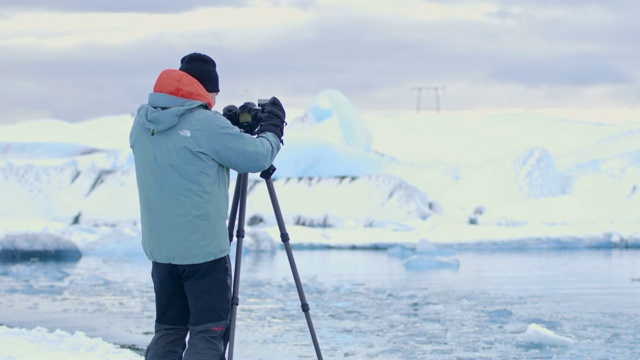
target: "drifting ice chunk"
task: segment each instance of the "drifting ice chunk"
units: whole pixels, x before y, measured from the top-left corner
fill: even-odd
[[[451,269],[455,270],[459,269],[459,259],[441,259],[428,255],[423,254],[419,254],[409,258],[404,262],[404,266],[407,270],[416,271],[425,271],[441,269]]]
[[[544,346],[563,347],[569,347],[574,345],[574,341],[569,338],[557,335],[554,332],[532,322],[527,328],[526,332],[522,336],[522,341],[525,343]]]
[[[388,256],[396,258],[404,259],[414,255],[414,250],[401,245],[396,245],[389,248],[388,248],[386,252]]]
[[[78,261],[81,257],[81,253],[75,244],[71,241],[54,235],[46,234],[16,234],[5,236],[0,242],[0,261],[18,262],[21,261],[66,261],[73,262]]]
[[[416,252],[421,253],[432,253],[436,251],[437,247],[432,243],[428,240],[423,238],[419,240],[416,246]]]
[[[278,248],[278,243],[265,231],[258,229],[251,229],[246,231],[246,239],[245,237],[244,242],[245,248],[243,249],[247,251],[262,252],[275,252]],[[235,248],[235,243],[231,245]]]

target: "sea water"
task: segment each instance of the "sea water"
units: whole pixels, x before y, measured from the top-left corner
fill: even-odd
[[[406,266],[409,256],[380,250],[292,250],[320,348],[324,359],[640,359],[640,250],[508,251],[500,252],[466,251],[449,254],[460,266],[411,270]],[[74,264],[46,263],[0,264],[0,324],[30,328],[37,326],[68,331],[80,330],[92,336],[143,351],[152,335],[155,310],[149,263],[145,259],[88,257]],[[246,252],[242,259],[236,332],[234,346],[236,359],[315,359],[316,355],[286,254],[281,250],[269,253]],[[536,324],[571,342],[559,345],[544,340],[536,341],[524,335],[531,324]]]

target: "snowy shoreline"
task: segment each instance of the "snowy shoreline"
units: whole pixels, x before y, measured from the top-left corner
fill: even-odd
[[[81,331],[77,331],[72,334],[61,330],[51,331],[41,327],[30,329],[10,327],[0,324],[0,359],[6,360],[13,359],[48,359],[52,360],[65,359],[76,356],[84,360],[100,360],[109,359],[138,360],[143,358],[141,349],[129,349],[121,345],[108,343],[99,338],[91,338]]]

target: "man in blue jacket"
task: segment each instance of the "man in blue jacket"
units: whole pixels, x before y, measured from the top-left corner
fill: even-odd
[[[146,359],[224,359],[225,343],[223,338],[229,322],[231,290],[231,278],[229,254],[229,238],[226,222],[229,200],[229,169],[242,173],[259,172],[268,168],[274,160],[281,147],[285,121],[285,111],[279,100],[273,96],[262,108],[262,121],[255,137],[244,133],[218,112],[212,110],[219,90],[219,84],[215,61],[205,54],[193,53],[182,58],[180,69],[165,69],[159,76],[147,103],[139,106],[130,135],[130,143],[134,156],[141,214],[142,244],[145,253],[152,262],[152,273],[156,302],[155,334],[147,349]]]

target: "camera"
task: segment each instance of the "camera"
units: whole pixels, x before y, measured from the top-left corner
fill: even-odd
[[[245,133],[252,135],[256,135],[256,132],[262,120],[262,115],[263,106],[267,103],[268,99],[258,99],[258,105],[252,102],[245,102],[239,108],[234,105],[229,105],[224,108],[222,115],[230,121],[233,125],[237,127]]]

